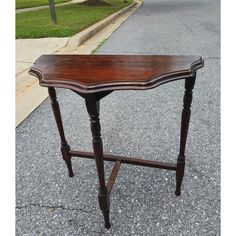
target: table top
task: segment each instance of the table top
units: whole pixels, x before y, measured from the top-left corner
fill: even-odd
[[[193,56],[147,55],[41,55],[30,69],[29,73],[37,77],[41,86],[52,87],[67,88],[85,94],[106,91],[121,90],[125,89],[128,90],[133,89],[137,90],[150,89],[155,87],[161,84],[175,80],[189,78],[193,77],[196,71],[204,65],[203,61],[201,57]]]

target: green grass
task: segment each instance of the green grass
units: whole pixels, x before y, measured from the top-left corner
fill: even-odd
[[[48,9],[44,9],[32,12],[16,13],[16,38],[32,38],[55,37],[67,37],[72,36],[91,25],[124,7],[132,3],[132,0],[128,0],[128,3],[124,3],[123,0],[108,0],[106,2],[112,5],[108,6],[98,6],[94,7],[90,6],[82,6],[78,4],[73,4],[56,8],[56,12],[58,24],[54,26],[51,21],[50,12]]]
[[[28,8],[33,7],[47,5],[49,5],[49,1],[47,0],[16,0],[16,9]],[[56,4],[70,1],[72,0],[54,0],[55,5]]]

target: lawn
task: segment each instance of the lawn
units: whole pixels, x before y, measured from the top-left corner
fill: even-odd
[[[16,0],[16,9],[28,8],[33,7],[45,5],[49,5],[49,1],[47,0]],[[54,2],[55,4],[60,3],[67,2],[71,0],[54,0]]]
[[[16,38],[32,38],[55,37],[65,37],[72,36],[77,33],[89,26],[95,23],[111,14],[128,5],[132,3],[133,0],[129,0],[125,4],[123,0],[106,0],[107,3],[112,4],[108,6],[83,6],[79,4],[73,4],[65,6],[56,7],[56,12],[58,24],[54,26],[51,21],[50,13],[49,9],[44,9],[32,12],[16,13]]]

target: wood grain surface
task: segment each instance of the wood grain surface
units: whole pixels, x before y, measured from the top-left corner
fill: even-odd
[[[68,88],[83,94],[105,91],[109,91],[125,89],[148,89],[153,88],[161,84],[175,80],[189,78],[193,76],[197,69],[203,67],[203,61],[201,57],[193,56],[144,55],[41,55],[30,69],[29,73],[37,77],[41,86],[50,87],[55,87]]]

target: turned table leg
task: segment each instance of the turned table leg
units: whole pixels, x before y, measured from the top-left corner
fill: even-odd
[[[110,197],[107,190],[105,183],[104,170],[103,149],[102,141],[100,132],[101,128],[99,120],[99,102],[94,95],[88,95],[85,99],[87,109],[90,119],[91,125],[91,129],[93,140],[92,139],[94,153],[98,175],[99,181],[99,190],[98,197],[100,209],[102,210],[105,222],[105,226],[108,230],[111,226],[109,219]]]
[[[71,157],[69,153],[70,149],[70,147],[67,142],[65,138],[65,136],[62,122],[59,104],[57,100],[56,93],[56,91],[54,87],[50,87],[49,86],[48,91],[51,101],[51,103],[54,115],[58,129],[60,135],[61,141],[61,150],[62,156],[66,163],[70,177],[72,177],[74,176],[72,168]]]
[[[180,148],[177,162],[176,177],[176,189],[175,194],[178,196],[182,195],[181,194],[181,185],[184,174],[185,162],[185,150],[187,137],[191,112],[191,109],[190,109],[192,101],[192,91],[194,87],[195,81],[195,76],[190,79],[186,79],[185,82],[185,92],[183,102],[183,106],[181,122],[181,127],[180,144]]]

